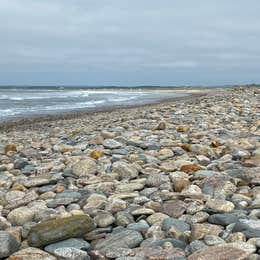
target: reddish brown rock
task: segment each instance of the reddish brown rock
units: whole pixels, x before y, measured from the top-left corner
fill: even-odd
[[[189,165],[183,165],[180,170],[186,173],[192,173],[196,171],[201,170],[204,168],[200,166],[195,164],[191,164]]]
[[[190,144],[184,144],[180,146],[182,147],[181,148],[186,151],[188,152],[190,147]]]
[[[5,146],[4,150],[5,154],[8,154],[10,152],[17,152],[17,146],[14,144],[9,144]]]
[[[223,144],[218,141],[219,140],[215,140],[211,142],[211,146],[215,148],[216,148],[223,145]]]
[[[97,160],[98,159],[102,157],[103,155],[104,157],[104,155],[103,151],[99,150],[95,150],[90,153],[90,157]]]

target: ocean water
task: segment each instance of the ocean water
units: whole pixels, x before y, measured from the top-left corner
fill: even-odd
[[[128,89],[82,88],[59,88],[57,87],[49,88],[16,87],[0,87],[0,121],[4,121],[17,118],[23,118],[40,115],[51,115],[74,111],[79,111],[98,110],[104,108],[119,107],[134,105],[147,104],[170,98],[186,96],[188,94],[175,93],[172,91],[166,91],[138,89]]]

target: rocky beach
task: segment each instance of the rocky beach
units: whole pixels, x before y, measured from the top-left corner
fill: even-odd
[[[201,94],[151,105],[82,114],[78,116],[31,122],[21,124],[17,123],[1,128],[0,133],[0,258],[12,260],[110,260],[217,260],[244,259],[255,260],[260,259],[260,89],[256,87],[238,87],[207,90],[202,90]]]

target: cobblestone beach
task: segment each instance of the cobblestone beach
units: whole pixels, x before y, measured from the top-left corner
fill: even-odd
[[[99,260],[113,259],[120,260],[202,260],[259,259],[260,247],[260,89],[256,87],[238,87],[205,91],[206,95],[193,96],[165,103],[86,114],[76,117],[16,125],[0,130],[0,258],[12,260],[86,260],[90,259]]]

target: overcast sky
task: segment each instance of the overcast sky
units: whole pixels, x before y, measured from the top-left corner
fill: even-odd
[[[215,85],[260,82],[260,0],[161,0],[17,0],[0,0],[0,85],[22,84],[41,85],[49,84],[86,85]]]

